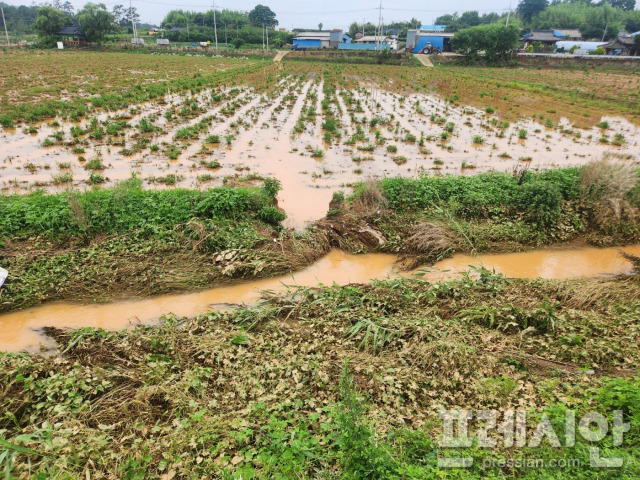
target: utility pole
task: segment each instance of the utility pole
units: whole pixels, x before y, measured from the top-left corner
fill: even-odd
[[[8,34],[5,17],[4,14],[4,10],[1,6],[0,8],[1,12],[2,12],[2,16],[5,32],[6,37],[7,41],[7,46],[11,45],[10,44],[9,36]]]
[[[265,39],[264,28],[264,24],[263,22],[262,38],[262,42],[263,50],[265,49]]]
[[[213,15],[214,27],[215,45],[216,51],[218,48],[217,29],[216,15],[215,6],[215,0],[213,0]]]
[[[269,27],[267,26],[265,27],[266,31],[266,37],[267,47],[267,51],[269,48],[269,40],[268,29]]]
[[[379,11],[379,21],[377,30],[378,36],[375,40],[376,46],[376,50],[377,52],[380,47],[380,50],[383,46],[379,45],[382,41],[382,0],[380,0]]]
[[[129,12],[130,18],[132,25],[132,29],[134,37],[134,45],[138,46],[137,28],[136,27],[133,16],[132,5],[132,0],[130,0],[130,8]]]
[[[603,35],[602,40],[602,42],[604,42],[604,38],[605,39],[608,28],[608,24],[609,22],[607,21]]]
[[[511,9],[511,5],[512,5],[510,1],[508,14],[506,22],[506,26],[510,25],[509,24]]]

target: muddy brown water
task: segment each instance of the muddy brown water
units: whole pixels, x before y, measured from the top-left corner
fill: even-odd
[[[373,279],[393,278],[402,275],[421,275],[425,280],[436,281],[457,276],[471,265],[484,267],[514,278],[537,278],[560,279],[631,273],[632,265],[619,254],[619,249],[635,255],[640,255],[640,245],[624,247],[600,249],[592,247],[479,256],[458,255],[440,262],[432,267],[419,269],[413,272],[400,272],[394,256],[383,254],[349,255],[336,250],[303,271],[290,275],[230,286],[219,287],[195,293],[161,296],[148,299],[127,301],[108,304],[81,305],[64,303],[50,304],[0,316],[0,351],[18,352],[24,350],[36,350],[41,343],[47,343],[40,330],[46,326],[65,328],[94,327],[113,330],[157,322],[161,316],[172,313],[178,316],[192,316],[226,304],[249,304],[259,299],[263,291],[284,292],[288,286],[344,285],[354,283],[367,283]]]
[[[612,161],[638,163],[639,128],[621,118],[601,117],[609,123],[609,129],[573,125],[566,119],[561,120],[558,128],[546,128],[541,118],[519,120],[502,129],[494,125],[494,116],[467,106],[455,106],[434,95],[422,94],[403,96],[373,86],[347,92],[337,91],[337,104],[331,104],[343,136],[328,143],[323,141],[322,123],[326,120],[321,107],[324,96],[322,82],[306,79],[291,83],[281,82],[273,96],[266,98],[246,88],[237,98],[240,105],[228,118],[221,115],[221,109],[228,103],[212,105],[206,101],[207,92],[193,98],[206,110],[191,120],[167,122],[162,115],[169,109],[182,103],[179,96],[167,96],[163,104],[151,103],[140,105],[128,123],[133,126],[143,117],[157,115],[156,125],[167,130],[151,139],[156,144],[171,143],[185,147],[177,160],[169,160],[162,151],[152,152],[148,148],[132,156],[121,154],[122,148],[88,138],[85,156],[88,161],[101,153],[106,168],[101,174],[108,179],[105,185],[127,178],[133,173],[144,179],[146,188],[173,188],[151,181],[152,177],[177,175],[177,187],[204,188],[221,185],[226,177],[251,174],[276,177],[283,183],[278,203],[288,214],[286,226],[298,229],[325,215],[333,192],[365,178],[451,174],[469,175],[490,170],[511,171],[515,168],[548,168],[581,165],[606,156]],[[69,124],[58,118],[61,128],[41,124],[37,134],[24,133],[23,129],[0,131],[0,188],[5,193],[24,193],[37,187],[59,192],[68,188],[87,189],[90,173],[70,148],[60,144],[49,147],[42,147],[43,139],[57,131],[64,133],[65,140],[70,140]],[[214,118],[211,125],[197,140],[179,141],[174,139],[176,131],[209,116]],[[234,136],[231,146],[211,145],[201,154],[202,141],[209,135]],[[294,129],[304,107],[315,106],[316,117],[305,122],[305,131],[295,134]],[[431,121],[431,114],[443,117],[455,125],[450,139],[441,140],[444,126]],[[364,131],[367,139],[353,146],[344,143],[359,125]],[[428,138],[422,150],[418,143],[404,141],[407,132]],[[72,173],[74,182],[55,185],[55,177],[61,173]],[[375,117],[386,118],[390,123],[372,129],[365,123]],[[132,148],[136,129],[130,128],[124,137],[126,149]],[[347,105],[341,93],[350,94],[361,105]],[[217,160],[222,168],[209,169],[199,162]],[[127,112],[99,112],[99,120]],[[384,145],[376,144],[374,134],[377,129],[385,139]],[[407,164],[395,165],[393,156],[406,156]],[[621,146],[612,145],[616,133],[625,137]],[[311,150],[324,150],[322,159],[311,158]],[[373,152],[358,151],[357,146],[376,145]],[[483,145],[474,145],[473,138],[476,134],[485,138]],[[518,131],[527,130],[527,139],[518,140]],[[387,153],[388,145],[396,145],[397,153]],[[307,97],[309,93],[315,93],[315,101]],[[350,123],[352,113],[358,123]],[[353,161],[358,157],[367,159],[361,162]],[[607,135],[609,143],[601,141]]]

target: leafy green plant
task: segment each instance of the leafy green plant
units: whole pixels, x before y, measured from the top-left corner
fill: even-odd
[[[92,171],[89,176],[89,183],[93,185],[101,184],[105,182],[106,180],[104,176],[99,173]]]
[[[200,163],[203,166],[207,168],[214,169],[221,168],[221,164],[216,160],[207,161],[205,160],[201,160]]]

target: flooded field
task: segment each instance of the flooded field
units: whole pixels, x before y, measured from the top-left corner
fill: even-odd
[[[295,274],[181,295],[166,295],[143,300],[120,302],[109,304],[80,305],[61,303],[46,305],[0,316],[0,351],[34,350],[47,339],[41,334],[42,327],[71,328],[93,327],[114,330],[155,322],[163,315],[175,314],[180,317],[196,316],[212,308],[250,304],[259,300],[264,291],[283,293],[289,288],[323,285],[327,286],[369,282],[393,277],[412,275],[433,282],[454,278],[472,266],[480,266],[512,278],[531,278],[564,279],[629,274],[633,266],[619,254],[620,250],[640,256],[640,245],[621,248],[587,248],[531,251],[533,252],[477,256],[457,255],[427,268],[419,268],[411,272],[404,272],[399,269],[394,256],[381,254],[351,255],[335,250],[312,266]]]
[[[0,187],[4,193],[21,193],[38,189],[57,191],[112,184],[135,175],[144,180],[146,188],[206,188],[210,186],[253,184],[268,176],[283,182],[278,205],[288,213],[287,226],[299,228],[325,215],[333,193],[367,177],[467,174],[491,170],[506,171],[581,165],[604,157],[617,162],[636,163],[640,129],[623,118],[603,116],[595,126],[587,122],[580,125],[563,118],[555,122],[548,113],[512,122],[503,119],[509,115],[488,105],[484,110],[454,103],[435,93],[408,93],[390,82],[329,71],[311,65],[294,72],[282,71],[267,92],[250,86],[221,87],[184,95],[172,93],[154,101],[111,112],[97,107],[84,119],[73,124],[61,118],[45,122],[0,130]]]

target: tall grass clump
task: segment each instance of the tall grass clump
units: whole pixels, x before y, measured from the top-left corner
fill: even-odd
[[[582,172],[580,179],[581,192],[583,201],[591,208],[591,220],[601,227],[615,223],[625,219],[631,219],[637,216],[640,205],[640,194],[638,190],[638,184],[639,178],[638,171],[628,164],[617,164],[604,161],[590,162]]]

